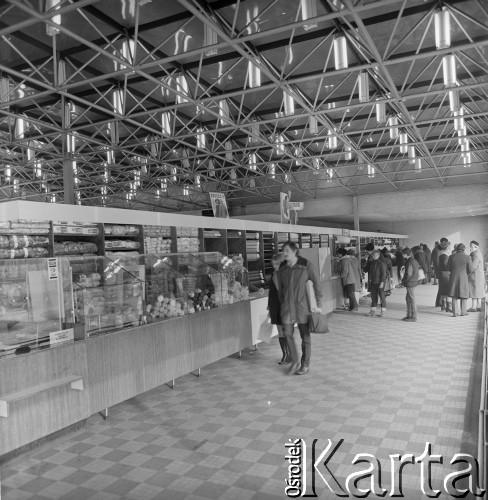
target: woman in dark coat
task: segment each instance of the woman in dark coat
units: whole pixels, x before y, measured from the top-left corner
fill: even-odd
[[[289,354],[286,340],[283,331],[281,316],[279,296],[279,292],[278,273],[280,266],[284,259],[282,253],[278,253],[272,256],[271,262],[274,270],[271,278],[268,299],[268,310],[270,319],[272,324],[277,326],[279,343],[282,351],[282,358],[279,364],[291,362],[291,359]]]
[[[441,311],[452,312],[452,304],[449,295],[449,282],[450,272],[448,266],[449,259],[451,254],[451,246],[449,242],[444,242],[439,245],[436,258],[437,262],[436,266],[437,270],[438,284],[438,294],[440,298],[440,303]]]
[[[307,291],[307,281],[312,281],[318,310],[321,306],[320,302],[322,294],[319,285],[319,281],[316,271],[310,262],[298,255],[298,246],[293,242],[289,241],[283,245],[283,253],[285,260],[282,264],[278,273],[278,281],[283,329],[292,361],[290,372],[302,375],[309,371],[311,352],[311,340],[308,322],[311,314],[316,310],[311,311]],[[302,348],[301,365],[298,359],[298,355],[293,336],[295,323],[297,323],[302,341]]]
[[[448,270],[450,271],[450,275],[448,289],[448,295],[452,297],[453,317],[457,317],[457,302],[459,298],[461,302],[461,310],[460,315],[463,316],[467,315],[467,300],[469,297],[469,288],[468,275],[473,272],[473,268],[471,258],[464,253],[465,249],[465,245],[461,243],[456,246],[456,252],[450,256],[448,263]]]
[[[432,273],[431,261],[432,253],[427,244],[422,243],[421,246],[425,255],[428,267],[428,271],[426,274],[427,279],[427,283],[430,283],[431,279],[431,271]]]
[[[419,268],[423,270],[425,275],[425,279],[422,280],[422,284],[426,284],[427,280],[427,276],[429,271],[429,264],[427,261],[426,255],[423,251],[422,247],[418,246],[415,246],[412,250],[415,258],[419,264]]]

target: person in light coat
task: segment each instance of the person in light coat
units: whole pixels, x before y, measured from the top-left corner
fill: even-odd
[[[304,258],[298,255],[298,247],[294,242],[288,241],[283,246],[282,252],[285,260],[280,267],[278,274],[278,285],[281,308],[281,318],[284,332],[292,362],[289,372],[303,375],[309,371],[311,354],[311,339],[309,325],[310,313],[320,312],[322,295],[319,285],[319,278],[312,264]],[[311,310],[307,292],[307,284],[308,280],[312,281],[317,303],[317,310]],[[302,352],[301,361],[298,360],[298,354],[293,336],[295,323],[297,323],[302,341]]]
[[[467,311],[472,312],[481,311],[481,301],[485,294],[485,284],[484,267],[483,256],[479,247],[479,243],[473,239],[470,243],[470,256],[473,268],[473,272],[468,276],[469,288],[469,296],[472,300],[471,308]]]
[[[339,249],[339,255],[341,255],[340,264],[340,272],[345,295],[349,298],[349,311],[358,311],[359,307],[356,299],[355,292],[361,290],[361,276],[359,272],[358,261],[354,256],[348,255],[346,249]]]
[[[448,269],[450,273],[448,289],[448,294],[452,299],[453,317],[459,316],[457,310],[458,301],[459,299],[461,303],[460,316],[467,316],[467,300],[469,297],[469,288],[468,275],[473,272],[473,265],[470,257],[464,253],[465,249],[465,244],[459,243],[456,247],[456,251],[449,258],[448,265]]]

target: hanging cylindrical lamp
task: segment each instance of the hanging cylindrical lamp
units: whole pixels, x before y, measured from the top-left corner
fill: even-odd
[[[26,123],[23,117],[17,116],[16,121],[15,119],[14,136],[15,140],[19,139],[23,139],[25,134]]]
[[[327,176],[326,182],[331,182],[334,174],[333,168],[328,167],[326,170]]]
[[[458,130],[458,143],[461,145],[465,144],[468,141],[467,132],[465,128],[461,128],[463,129]]]
[[[194,179],[194,184],[195,188],[200,189],[201,187],[201,175],[199,174],[195,174]]]
[[[185,76],[186,75],[181,74],[176,77],[176,90],[178,93],[176,96],[176,102],[179,104],[184,103],[189,101],[185,98],[185,96],[189,96],[189,88],[187,80]]]
[[[458,111],[454,113],[454,130],[459,131],[459,130],[463,130],[465,128],[463,114],[464,116],[464,108],[461,107]]]
[[[449,99],[450,111],[454,113],[460,110],[461,106],[459,95],[459,92],[456,90],[449,90],[448,95],[449,95]]]
[[[162,134],[167,136],[171,136],[172,135],[171,122],[171,117],[170,112],[162,112],[161,119],[161,126]]]
[[[422,159],[419,157],[418,156],[415,160],[415,171],[420,172],[422,168]]]
[[[52,11],[53,12],[59,9],[60,7],[61,0],[46,0],[45,7],[45,12],[47,13]],[[60,29],[52,25],[46,24],[46,31],[47,35],[52,36],[56,35],[60,33]],[[61,25],[61,14],[56,14],[51,17],[51,21],[57,25]]]
[[[27,149],[27,162],[31,162],[35,157],[35,150],[33,148],[29,147]]]
[[[255,180],[254,178],[250,178],[249,185],[250,188],[255,188],[256,184],[255,185]]]
[[[450,47],[451,43],[450,28],[450,15],[448,10],[445,7],[440,10],[436,11],[434,15],[435,33],[435,44],[437,49],[444,49]]]
[[[333,43],[334,52],[335,68],[337,70],[344,69],[348,68],[348,59],[347,48],[346,37],[342,35],[343,36],[338,36],[334,38]]]
[[[208,175],[212,177],[215,177],[215,167],[214,162],[212,158],[210,158],[208,162]]]
[[[386,106],[385,102],[377,102],[375,106],[376,108],[376,119],[377,123],[382,123],[386,121]]]
[[[210,46],[217,44],[217,34],[215,30],[204,21],[204,41],[203,46],[208,47],[205,52],[204,51],[205,56],[213,56],[217,54],[217,49]]]
[[[225,152],[225,157],[226,161],[232,162],[233,161],[232,144],[230,141],[226,141],[224,144]]]
[[[363,103],[369,101],[369,77],[368,72],[364,71],[359,73],[358,78],[358,84],[359,102]]]
[[[466,153],[470,151],[470,145],[469,140],[466,140],[465,142],[460,145],[461,150],[463,158],[466,154]]]
[[[230,171],[230,177],[231,181],[233,184],[237,184],[237,178],[236,171],[233,167]]]
[[[270,177],[270,178],[275,179],[276,173],[276,167],[274,163],[270,163],[268,169],[268,173]]]
[[[197,147],[201,149],[206,149],[206,136],[205,129],[201,127],[197,129]]]
[[[283,100],[284,112],[285,116],[293,115],[295,111],[294,102],[293,97],[289,95],[286,91],[283,91]]]
[[[352,150],[351,146],[345,145],[344,150],[345,150],[345,154],[344,156],[345,160],[349,161],[352,160]]]
[[[261,72],[260,68],[255,65],[250,61],[248,63],[248,87],[251,88],[255,88],[261,86]]]
[[[442,58],[443,69],[443,73],[444,85],[447,87],[451,87],[455,86],[457,82],[456,69],[456,60],[454,54],[449,54]]]
[[[10,100],[10,82],[8,78],[4,77],[0,78],[0,104],[4,104],[9,102]],[[9,109],[8,105],[7,107],[3,109]]]
[[[471,156],[471,152],[467,151],[469,152],[465,152],[462,156],[463,162],[464,167],[471,167],[471,160],[472,162]]]
[[[358,165],[358,170],[364,170],[365,166],[361,159],[359,158],[357,159]]]
[[[315,135],[319,134],[318,133],[318,121],[316,117],[312,115],[309,118],[309,130],[310,134]]]
[[[400,153],[404,154],[408,153],[408,137],[407,133],[403,132],[399,134],[400,149]]]
[[[313,18],[317,16],[317,11],[316,0],[301,0],[300,6],[301,8],[301,16],[303,21]],[[309,30],[317,27],[316,23],[305,24],[304,27],[305,30]]]
[[[218,102],[219,108],[219,119],[220,125],[224,126],[229,124],[230,120],[230,111],[229,106],[227,100],[223,99]]]
[[[409,145],[408,148],[408,159],[409,163],[413,165],[415,164],[416,154],[415,146],[411,145]]]
[[[257,170],[257,157],[255,153],[251,153],[248,160],[249,169],[255,171]]]
[[[251,130],[251,135],[249,135],[248,140],[249,143],[256,143],[260,142],[260,125],[254,118],[251,123],[250,132]]]
[[[123,92],[121,89],[115,89],[113,92],[112,97],[113,111],[116,113],[121,115],[124,114]]]
[[[367,167],[367,174],[369,178],[374,178],[375,174],[375,168],[370,164],[368,164]]]
[[[58,62],[57,67],[57,78],[56,85],[60,86],[61,85],[66,81],[66,63],[64,60],[60,59]]]
[[[328,130],[328,146],[330,149],[334,149],[337,148],[338,142],[337,136],[336,136],[332,130]]]
[[[398,138],[399,134],[398,123],[398,117],[396,116],[392,116],[388,118],[388,123],[390,139],[394,140]]]

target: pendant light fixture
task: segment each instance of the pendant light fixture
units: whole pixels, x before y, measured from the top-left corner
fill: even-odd
[[[369,76],[367,72],[363,71],[359,73],[358,78],[358,83],[359,101],[360,103],[364,103],[369,101]]]
[[[276,167],[274,163],[270,163],[268,169],[268,173],[270,178],[275,179],[276,175]]]
[[[230,119],[230,111],[229,106],[227,100],[223,99],[218,102],[219,108],[219,119],[220,125],[224,126],[228,125],[231,120]]]
[[[217,49],[211,45],[217,44],[217,34],[215,30],[210,26],[206,23],[204,23],[204,41],[203,46],[208,47],[204,53],[206,57],[217,55]]]
[[[403,132],[399,134],[400,149],[400,153],[404,154],[408,153],[408,137],[407,133]]]
[[[231,183],[236,184],[237,184],[237,177],[235,168],[232,168],[230,171],[230,175]]]
[[[197,129],[197,147],[201,149],[206,149],[206,136],[205,129],[201,127]]]
[[[348,68],[348,59],[346,38],[343,34],[342,36],[338,36],[334,38],[333,43],[335,66],[335,70],[339,70]]]
[[[0,104],[4,104],[9,102],[10,100],[10,82],[8,78],[4,77],[0,78]],[[8,110],[9,109],[8,105],[7,107],[3,108],[4,109]]]
[[[226,161],[232,162],[233,161],[232,144],[230,141],[226,141],[224,144],[225,152],[225,157]]]
[[[454,130],[459,131],[465,129],[464,119],[463,117],[464,113],[464,109],[462,106],[458,111],[454,113]]]
[[[333,168],[328,167],[326,170],[327,176],[326,182],[331,182],[334,174],[334,172]]]
[[[420,172],[422,169],[422,159],[419,157],[418,156],[415,160],[415,170],[416,172]]]
[[[408,148],[408,158],[409,163],[413,165],[415,164],[416,154],[415,146],[411,145],[409,145]]]
[[[443,75],[444,83],[445,87],[451,87],[455,86],[457,82],[456,67],[456,60],[454,54],[449,54],[442,58],[443,71]]]
[[[124,106],[123,91],[120,89],[115,89],[112,94],[112,101],[113,109],[114,113],[116,113],[120,115],[124,115]]]
[[[337,148],[338,142],[337,136],[335,134],[332,130],[328,130],[328,146],[330,149],[334,149]]]
[[[458,130],[458,141],[459,145],[463,145],[464,144],[468,141],[467,132],[465,128],[461,128],[463,129]]]
[[[21,116],[17,116],[15,120],[14,135],[14,140],[23,139],[25,135],[26,123],[26,121]]]
[[[352,150],[351,146],[345,145],[344,150],[345,150],[345,154],[344,157],[346,161],[348,161],[352,160]]]
[[[370,164],[368,164],[367,167],[367,174],[369,178],[374,178],[375,174],[375,168]]]
[[[396,116],[392,116],[388,118],[388,123],[390,139],[394,140],[398,138],[399,134],[398,123],[398,117]]]
[[[440,10],[436,11],[434,15],[435,33],[435,44],[437,49],[444,49],[450,47],[451,43],[450,26],[450,15],[448,10],[444,7]]]
[[[162,134],[167,136],[171,136],[172,135],[171,124],[171,116],[170,112],[162,112],[161,121],[161,126]]]
[[[178,93],[176,96],[176,102],[179,104],[183,103],[188,102],[187,98],[184,96],[189,96],[189,88],[187,80],[185,76],[186,75],[181,74],[176,77],[176,90]]]
[[[293,97],[289,95],[286,91],[283,91],[283,102],[284,112],[285,116],[293,115],[295,111],[294,102]]]
[[[256,88],[260,86],[261,86],[261,71],[259,67],[258,67],[250,61],[248,63],[248,87],[251,88]]]
[[[385,102],[377,102],[375,106],[376,110],[376,119],[377,123],[384,123],[386,120],[386,106]]]
[[[62,85],[66,80],[66,63],[64,60],[60,59],[58,62],[57,67],[57,81],[54,83],[58,86]]]
[[[303,21],[313,18],[317,16],[317,9],[316,0],[301,0],[300,6],[301,10],[301,16]],[[317,23],[310,23],[303,26],[306,31],[317,27]]]
[[[318,121],[316,117],[312,115],[309,118],[309,130],[310,134],[315,135],[319,134],[318,133]]]
[[[208,175],[211,177],[215,177],[215,167],[214,162],[212,158],[210,158],[208,162]]]
[[[249,186],[250,188],[254,188],[256,187],[255,180],[254,178],[250,178]]]
[[[252,144],[255,144],[260,142],[260,124],[254,119],[252,119],[251,125],[250,129],[251,133],[248,138],[248,142]]]
[[[459,110],[461,106],[460,101],[459,94],[458,90],[449,90],[448,95],[449,95],[449,99],[450,111],[454,113],[458,111],[460,111]]]
[[[46,0],[45,7],[45,11],[46,13],[50,12],[54,12],[60,8],[61,0]],[[60,29],[55,26],[46,24],[46,33],[50,36],[54,36],[60,33]],[[61,25],[61,14],[56,14],[51,17],[51,21],[57,25]]]
[[[467,151],[469,152],[465,152],[462,156],[463,162],[464,167],[467,168],[471,167],[471,160],[472,162],[471,156],[471,152]]]
[[[248,160],[249,169],[253,171],[256,171],[257,169],[257,157],[255,153],[251,153]]]

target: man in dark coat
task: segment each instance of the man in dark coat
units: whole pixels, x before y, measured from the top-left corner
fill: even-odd
[[[386,312],[386,307],[385,284],[388,277],[388,272],[386,263],[380,258],[381,254],[377,249],[372,252],[372,260],[369,264],[368,271],[368,288],[371,294],[371,305],[370,312],[365,315],[370,316],[377,316],[382,317],[384,312]],[[376,311],[379,296],[381,303],[381,309],[378,315]]]
[[[421,243],[421,247],[425,255],[427,263],[427,268],[428,270],[426,274],[427,282],[428,283],[430,283],[431,279],[432,268],[431,267],[431,255],[432,253],[427,244]]]
[[[402,279],[402,269],[404,266],[405,259],[404,259],[401,247],[398,247],[396,252],[395,255],[397,270],[397,275],[398,279],[399,287],[403,287],[402,283],[401,285]]]
[[[419,278],[418,273],[419,267],[418,263],[413,256],[410,248],[407,247],[403,249],[403,254],[405,261],[405,270],[402,283],[406,290],[407,316],[403,319],[404,321],[415,322],[417,321],[417,312],[415,298],[415,287],[418,286]]]
[[[473,271],[473,265],[470,257],[464,253],[465,249],[465,245],[461,243],[456,246],[456,252],[450,256],[448,263],[448,269],[450,272],[448,291],[448,296],[452,297],[452,301],[453,317],[458,316],[457,309],[458,298],[461,303],[460,315],[464,316],[468,315],[467,310],[467,301],[469,297],[469,286],[468,277]]]
[[[440,247],[440,244],[437,240],[434,245],[434,247],[431,253],[431,258],[430,263],[431,267],[433,270],[433,275],[434,279],[433,281],[433,285],[437,285],[438,271],[438,255]],[[437,304],[436,302],[436,306],[437,308]]]

